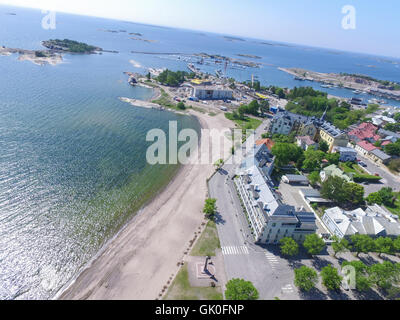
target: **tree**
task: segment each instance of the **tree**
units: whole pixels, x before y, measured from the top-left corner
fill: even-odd
[[[146,79],[150,81],[151,79],[151,75],[149,71],[146,76],[148,78]]]
[[[348,241],[344,238],[340,239],[339,238],[335,236],[334,238],[334,242],[332,244],[332,248],[334,251],[335,252],[334,257],[336,257],[337,253],[343,252],[347,250],[349,247],[350,246]]]
[[[382,189],[378,191],[378,192],[382,199],[382,203],[388,206],[394,205],[393,204],[395,200],[393,189],[389,187],[383,187]]]
[[[356,250],[358,257],[359,253],[366,253],[373,252],[375,248],[375,243],[373,239],[367,235],[356,234],[351,236],[351,240],[354,250]]]
[[[298,254],[298,252],[299,248],[297,243],[291,238],[289,237],[285,237],[280,240],[280,249],[282,254],[288,256],[294,256]]]
[[[325,287],[329,290],[339,290],[341,285],[342,279],[343,278],[339,275],[338,270],[331,265],[325,266],[327,267],[322,268],[321,272],[322,282]]]
[[[242,279],[231,279],[226,285],[226,287],[225,296],[227,300],[257,300],[259,296],[259,294],[257,290],[254,286],[250,281],[246,281]]]
[[[364,201],[364,187],[361,185],[354,183],[347,183],[345,185],[346,201],[347,201],[354,205],[359,205],[363,203]]]
[[[317,272],[313,269],[306,266],[303,266],[299,268],[294,270],[295,276],[294,284],[299,288],[304,291],[309,291],[314,288],[318,281],[318,277]]]
[[[320,150],[325,153],[327,153],[329,149],[329,146],[327,142],[323,140],[322,139],[319,143],[319,150]]]
[[[303,243],[304,248],[306,249],[308,253],[312,255],[316,255],[320,253],[326,246],[326,245],[323,239],[321,238],[316,234],[310,234],[305,237],[305,241]]]
[[[385,237],[380,237],[375,240],[375,246],[376,250],[379,254],[380,257],[382,253],[389,254],[393,254],[395,250],[393,241],[391,238]]]
[[[185,104],[183,102],[179,102],[177,105],[177,108],[181,110],[185,110],[186,108]]]
[[[369,194],[366,199],[367,203],[370,205],[376,204],[381,205],[383,202],[383,200],[379,192],[376,192]]]
[[[216,170],[218,170],[222,167],[224,163],[223,159],[221,159],[217,160],[214,164],[214,165],[216,168]]]
[[[293,161],[297,161],[302,155],[303,154],[303,150],[299,147],[293,144],[289,143],[276,143],[272,148],[271,152],[276,158],[276,164],[279,166],[284,166],[289,164],[289,162]]]
[[[398,236],[394,241],[393,243],[395,250],[399,252],[400,250],[400,236]]]
[[[400,279],[400,264],[395,264],[388,261],[383,261],[385,262],[372,265],[369,269],[370,278],[378,287],[383,289],[388,290],[392,287],[393,283],[397,283]]]
[[[216,210],[217,212],[216,202],[217,200],[213,198],[209,198],[205,200],[205,205],[203,209],[203,211],[208,219],[212,220],[215,218]]]
[[[322,151],[318,150],[316,150],[313,148],[308,148],[304,153],[304,154],[303,169],[307,170],[308,171],[319,170],[321,166],[322,161],[325,155]]]
[[[400,156],[400,140],[398,140],[394,143],[389,144],[384,147],[384,151],[388,154],[394,156]]]
[[[321,195],[326,199],[329,199],[335,201],[339,203],[343,203],[347,201],[346,200],[348,196],[346,193],[346,187],[347,183],[346,180],[336,176],[329,176],[327,180],[322,183],[321,191]]]
[[[320,174],[320,172],[318,171],[314,171],[309,174],[308,179],[310,181],[311,185],[315,186],[315,185],[321,181]]]
[[[269,112],[269,109],[270,105],[268,100],[262,100],[260,103],[260,112],[264,114]]]
[[[355,260],[356,261],[343,261],[342,266],[341,264],[342,269],[346,266],[351,266],[355,269],[356,277],[355,279],[356,283],[356,289],[359,291],[367,291],[371,288],[372,282],[369,278],[368,273],[368,268],[363,262]]]

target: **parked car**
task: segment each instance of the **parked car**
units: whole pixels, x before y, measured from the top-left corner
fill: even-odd
[[[360,165],[363,167],[367,167],[367,166],[364,162],[360,161],[359,164]]]
[[[381,176],[377,173],[373,174],[377,177],[379,177]]]

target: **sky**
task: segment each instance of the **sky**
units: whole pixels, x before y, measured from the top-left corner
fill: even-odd
[[[268,40],[292,43],[393,57],[400,57],[400,43],[399,39],[400,23],[400,0],[386,0],[382,1],[374,0],[0,0],[0,4],[55,10],[55,11],[116,19],[156,25],[174,27]],[[355,12],[355,29],[343,29],[342,21],[347,14],[342,13],[343,6],[353,5]]]

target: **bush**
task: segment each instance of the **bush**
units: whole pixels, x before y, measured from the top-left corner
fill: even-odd
[[[226,284],[226,288],[225,295],[227,300],[257,300],[259,296],[259,294],[257,290],[254,286],[250,281],[246,281],[242,279],[232,279]]]
[[[181,110],[185,110],[186,108],[185,104],[183,102],[179,102],[177,105],[177,108]]]

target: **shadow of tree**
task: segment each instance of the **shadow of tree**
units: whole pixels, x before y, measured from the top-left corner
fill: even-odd
[[[220,225],[218,224],[224,225],[226,221],[219,212],[217,212],[214,217],[214,220],[215,224]]]
[[[313,288],[313,289],[307,292],[305,291],[299,291],[300,298],[304,300],[327,300],[327,295],[323,292],[317,288]]]
[[[343,291],[340,291],[328,290],[328,296],[333,300],[351,300],[351,299],[348,294]]]
[[[372,289],[369,289],[371,290],[361,292],[356,290],[353,291],[354,296],[359,300],[384,300],[384,298],[381,294],[376,291]]]
[[[312,266],[319,271],[321,271],[323,267],[325,267],[332,264],[332,263],[324,259],[322,259],[317,256],[313,259],[312,264]]]

